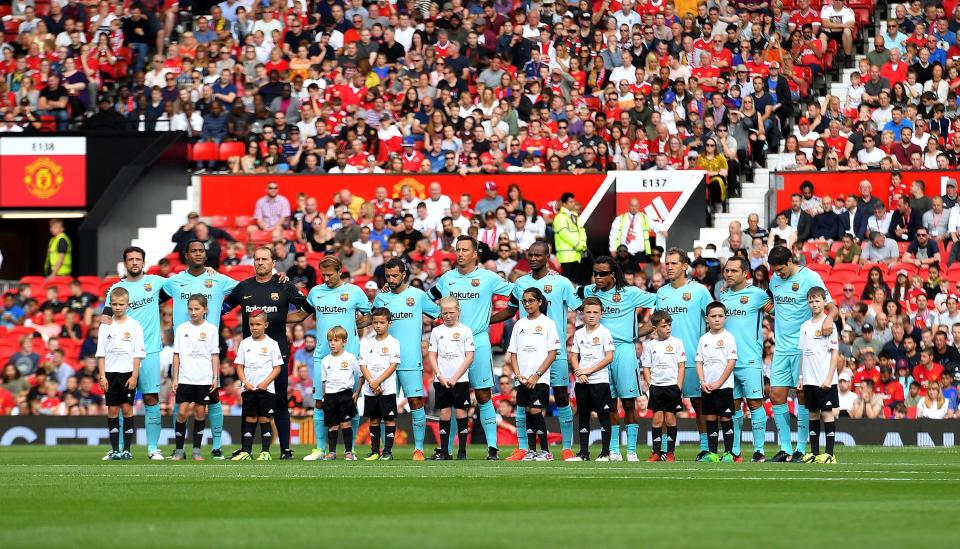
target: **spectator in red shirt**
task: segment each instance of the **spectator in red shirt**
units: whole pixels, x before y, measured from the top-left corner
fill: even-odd
[[[892,411],[896,405],[904,402],[905,398],[904,389],[900,382],[894,377],[892,368],[888,366],[884,366],[880,368],[880,383],[876,385],[877,391],[883,394],[884,401],[884,405],[887,410],[888,415],[892,415]]]
[[[940,364],[933,362],[933,348],[927,348],[920,351],[921,362],[913,370],[913,379],[921,384],[921,394],[925,396],[927,383],[929,381],[939,382],[944,369]]]
[[[877,366],[877,358],[873,350],[869,349],[864,349],[862,353],[862,366],[856,372],[853,377],[853,385],[858,387],[864,379],[869,379],[874,382],[874,386],[878,391],[881,380],[881,373]]]

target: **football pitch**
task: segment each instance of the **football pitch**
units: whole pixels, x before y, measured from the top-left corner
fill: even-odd
[[[680,547],[836,547],[848,544],[863,547],[917,547],[943,543],[954,530],[960,485],[960,462],[956,449],[921,449],[838,446],[839,465],[694,463],[695,448],[682,449],[677,463],[642,463],[486,462],[484,448],[472,446],[470,462],[410,462],[408,447],[400,447],[394,462],[214,462],[148,462],[139,446],[132,462],[99,462],[106,447],[72,446],[49,447],[21,446],[0,449],[0,547],[373,547]],[[298,457],[306,455],[306,448],[296,448]]]

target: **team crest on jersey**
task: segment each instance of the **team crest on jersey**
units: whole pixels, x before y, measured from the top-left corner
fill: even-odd
[[[385,355],[389,353],[389,351],[388,347],[382,347],[382,349],[381,351],[383,355]]]
[[[268,348],[266,347],[261,347],[260,352],[261,355],[267,355],[268,353]]]
[[[542,326],[538,325],[535,328],[535,332],[538,333],[540,333],[542,330]]]
[[[132,335],[128,332],[124,332],[123,337],[123,338],[125,341],[130,340],[131,336]]]
[[[278,293],[274,292],[276,293],[271,293],[270,297],[272,301],[279,301],[280,297],[279,293]]]
[[[406,305],[410,307],[413,307],[415,304],[415,299],[411,297],[406,299]]]
[[[740,299],[740,303],[743,304],[747,304],[749,301],[749,297],[747,296],[741,296]]]
[[[682,299],[685,301],[690,301],[692,298],[692,294],[690,293],[685,293],[682,295]]]
[[[343,369],[348,369],[348,362],[346,361],[342,361],[340,365],[340,368]]]
[[[205,280],[204,285],[208,289],[213,287],[214,284],[213,280],[207,279],[209,280]]]
[[[480,284],[480,280],[478,279],[472,279],[471,281],[471,285],[474,287],[478,287]]]
[[[593,337],[592,342],[594,344],[599,344],[600,342],[600,338],[598,337]]]
[[[201,332],[199,335],[200,342],[201,341],[206,341],[206,337],[207,337],[205,332]]]
[[[816,330],[814,336],[815,338],[819,338],[822,337],[822,333],[821,330]]]
[[[724,347],[725,342],[721,339],[716,342],[717,347],[720,348]]]
[[[552,285],[545,285],[543,288],[543,292],[546,294],[548,294],[552,292]]]
[[[344,302],[348,301],[349,297],[349,295],[345,293],[341,293],[343,294],[340,294],[340,300]]]
[[[152,291],[152,285],[148,283],[145,283],[143,287],[145,291],[149,292]]]
[[[673,347],[669,345],[666,348],[666,352],[668,353],[672,353],[673,351]]]
[[[792,291],[796,292],[799,291],[799,287],[800,287],[799,283],[793,283],[792,286]]]
[[[452,336],[452,339],[455,340],[459,340],[460,338],[461,337],[459,332],[454,332]]]
[[[619,303],[621,300],[621,294],[617,293],[615,293],[612,298],[612,301],[616,303]]]

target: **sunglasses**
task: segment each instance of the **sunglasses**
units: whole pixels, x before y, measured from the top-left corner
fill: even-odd
[[[612,271],[598,271],[594,270],[592,273],[594,277],[603,277],[608,276],[612,274]]]

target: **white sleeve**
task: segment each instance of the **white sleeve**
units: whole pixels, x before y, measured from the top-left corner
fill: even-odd
[[[428,352],[437,352],[438,348],[437,329],[435,329],[430,332],[428,347]]]
[[[246,345],[242,342],[238,347],[238,350],[234,361],[236,365],[237,364],[241,365],[245,364],[245,349]]]
[[[136,328],[134,331],[134,340],[133,342],[135,347],[134,354],[134,358],[144,358],[146,355],[145,349],[144,336],[142,327],[138,324],[136,324]]]
[[[514,325],[511,336],[509,345],[507,351],[509,353],[517,354],[517,342],[520,337],[520,329],[522,324],[519,322]]]
[[[175,332],[173,346],[172,346],[174,354],[181,354],[182,333],[181,327],[178,327]]]
[[[697,348],[695,356],[695,361],[699,362],[703,362],[703,357],[701,351],[703,345],[704,339],[707,335],[703,335],[698,342]]]
[[[603,351],[606,352],[615,350],[615,343],[609,330],[605,329],[604,334],[602,337]]]
[[[608,249],[612,251],[616,250],[619,244],[618,240],[619,226],[621,222],[621,217],[619,214],[613,221],[609,235],[609,244]]]
[[[572,353],[579,355],[580,349],[579,351],[579,346],[578,342],[577,333],[575,333],[573,339],[572,337],[572,342],[568,350]]]
[[[271,361],[272,366],[277,367],[281,367],[285,364],[278,344],[274,340],[271,351]]]
[[[391,358],[389,362],[399,364],[401,359],[400,358],[400,346],[398,340],[394,339],[391,344]]]
[[[208,338],[208,352],[211,356],[214,355],[219,355],[220,350],[219,339],[219,333],[215,326],[211,324],[212,332],[212,337]]]
[[[463,340],[463,348],[465,352],[471,352],[475,351],[475,346],[472,331],[468,329],[466,331],[466,335]]]
[[[558,351],[561,347],[561,343],[559,339],[559,335],[555,324],[552,320],[546,323],[548,332],[547,337],[547,351]]]
[[[640,361],[643,368],[652,368],[652,359],[649,342],[643,346],[643,350],[641,356]]]
[[[682,341],[678,339],[677,344],[677,363],[682,362],[686,363],[688,360],[685,348]]]
[[[105,349],[105,344],[107,337],[109,334],[109,325],[107,325],[107,330],[102,327],[98,337],[97,348],[95,354],[96,357],[105,357],[106,347]]]

